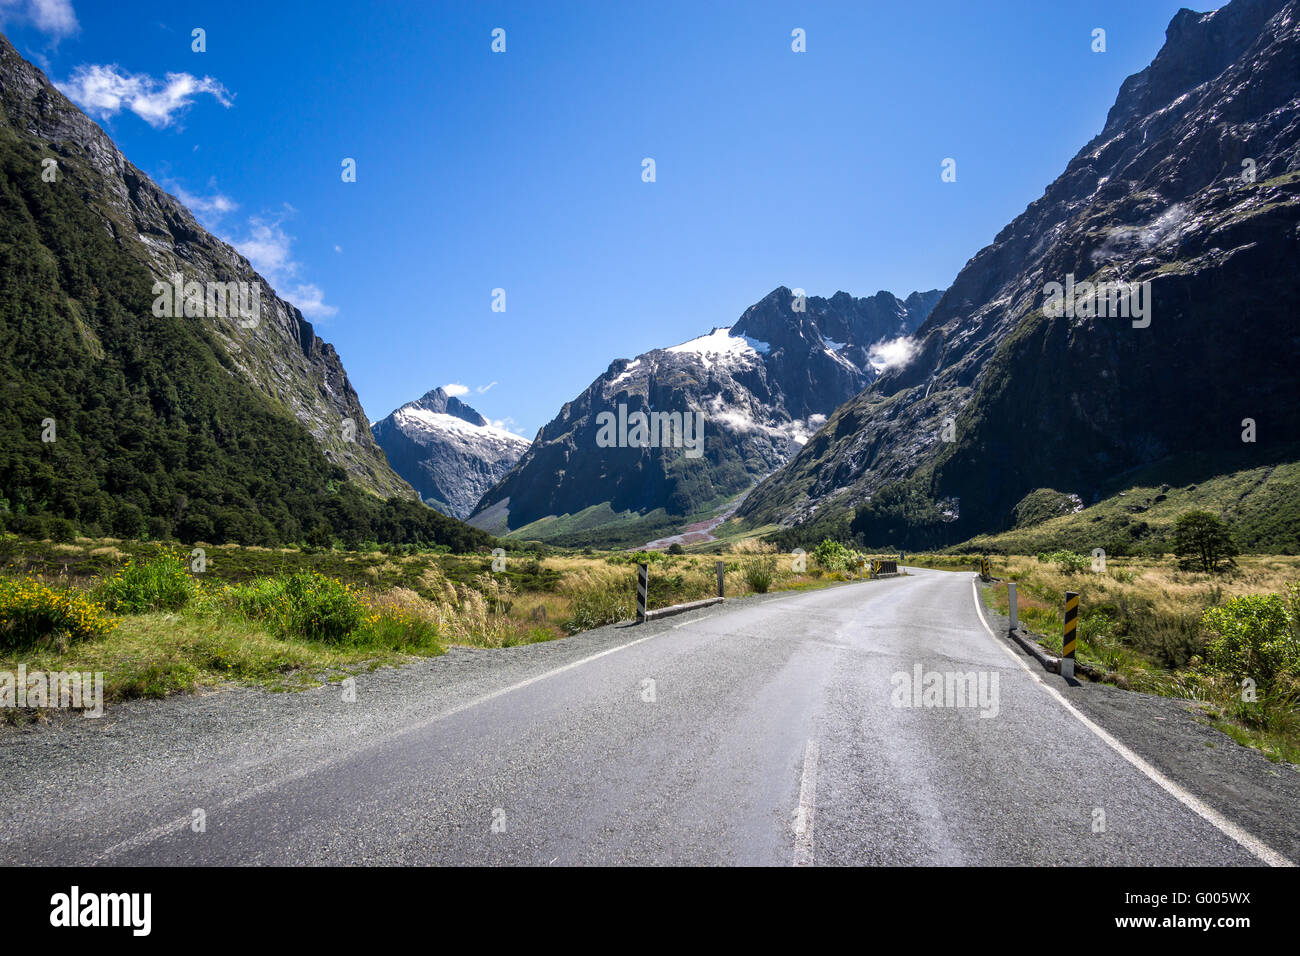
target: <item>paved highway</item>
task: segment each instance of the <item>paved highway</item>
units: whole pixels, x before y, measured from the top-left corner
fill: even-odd
[[[971,575],[914,570],[908,576],[733,602],[644,625],[605,628],[552,644],[457,655],[357,678],[357,703],[340,703],[338,687],[287,696],[248,690],[143,705],[116,718],[8,740],[0,783],[3,862],[154,864],[695,864],[792,865],[957,864],[1250,865],[1283,861],[1275,852],[1181,791],[1172,793],[1062,702],[1071,690],[992,635],[976,606]]]

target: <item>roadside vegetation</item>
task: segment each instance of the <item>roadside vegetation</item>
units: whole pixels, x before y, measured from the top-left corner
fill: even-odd
[[[1032,556],[991,556],[995,581],[985,592],[985,599],[1002,614],[1008,613],[1007,580],[1016,580],[1019,619],[1050,651],[1060,654],[1065,590],[1080,593],[1077,659],[1105,675],[1103,679],[1124,688],[1200,702],[1206,720],[1244,745],[1256,747],[1271,759],[1300,764],[1300,557],[1244,556],[1212,573],[1201,569],[1199,558],[1190,562],[1173,557],[1109,558],[1095,570],[1092,556],[1059,550]],[[927,566],[977,568],[978,556],[926,555],[908,561]]]
[[[106,701],[163,696],[236,680],[282,691],[314,686],[367,669],[440,654],[452,646],[498,648],[555,639],[634,617],[636,564],[651,564],[649,607],[657,608],[716,595],[716,561],[723,561],[727,596],[823,586],[855,577],[854,554],[832,543],[812,555],[783,554],[758,541],[740,542],[723,554],[644,552],[560,552],[540,546],[498,555],[406,547],[353,551],[319,547],[279,548],[199,545],[195,547],[117,539],[27,540],[0,534],[0,670],[103,671]],[[0,720],[22,719],[13,708],[2,708]]]

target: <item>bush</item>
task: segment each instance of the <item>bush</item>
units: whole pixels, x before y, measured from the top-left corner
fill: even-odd
[[[668,553],[672,555],[681,555],[685,553],[684,546],[679,542],[673,542],[668,549]]]
[[[103,606],[91,600],[80,591],[54,589],[33,580],[15,581],[0,578],[0,647],[7,650],[27,648],[46,638],[61,638],[71,641],[92,640],[106,636],[116,625]]]
[[[1066,550],[1060,550],[1049,553],[1040,553],[1037,558],[1041,562],[1049,562],[1055,564],[1060,572],[1066,575],[1073,575],[1088,571],[1092,565],[1089,556]]]
[[[1261,687],[1271,684],[1276,676],[1285,671],[1300,670],[1300,642],[1296,637],[1297,623],[1294,616],[1296,586],[1293,585],[1290,607],[1279,594],[1252,595],[1235,598],[1224,605],[1207,609],[1202,616],[1202,625],[1211,636],[1206,644],[1205,662],[1208,667],[1236,679],[1253,678]]]
[[[837,541],[828,538],[823,540],[813,551],[813,555],[819,565],[828,572],[837,572],[850,573],[853,565],[854,553]]]
[[[101,582],[98,588],[98,595],[108,609],[120,613],[143,613],[149,611],[174,611],[186,606],[195,596],[197,589],[196,582],[189,572],[185,557],[179,552],[161,551],[154,556],[140,562],[132,558],[115,574]]]
[[[284,636],[331,642],[343,642],[364,623],[368,616],[365,606],[350,585],[314,572],[298,572],[282,577],[265,577],[230,589],[229,599],[236,608],[250,618],[266,623]]]

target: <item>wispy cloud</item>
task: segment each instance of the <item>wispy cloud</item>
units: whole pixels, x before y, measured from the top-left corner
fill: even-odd
[[[475,391],[479,394],[484,394],[499,383],[497,381],[493,381],[487,385],[476,386]]]
[[[73,34],[79,30],[79,24],[72,6],[69,0],[0,0],[0,22],[6,21],[12,17],[21,21],[30,23],[37,29],[52,36],[59,38]]]
[[[286,232],[283,225],[285,219],[292,214],[293,209],[287,205],[278,215],[250,217],[244,234],[229,240],[250,262],[256,270],[307,317],[313,319],[329,318],[337,314],[338,308],[324,303],[324,294],[320,287],[312,283],[298,281],[301,264],[292,257],[293,237]]]
[[[219,81],[207,76],[200,78],[188,73],[168,73],[162,81],[145,74],[131,74],[114,65],[82,65],[75,68],[70,78],[56,85],[66,95],[89,113],[105,118],[116,116],[124,109],[134,113],[155,128],[165,128],[201,94],[211,95],[226,108],[233,106],[233,97]]]
[[[514,433],[526,437],[526,435],[516,421],[511,417],[507,416],[506,418],[490,420],[490,423],[493,427]]]
[[[450,383],[442,386],[444,392],[450,396],[456,397],[464,395],[468,393],[470,389],[465,385],[457,383]]]
[[[233,199],[215,190],[209,195],[193,194],[175,181],[166,181],[165,185],[167,189],[199,218],[205,226],[212,228],[227,214],[236,210],[239,206]]]
[[[319,287],[311,283],[305,283],[296,285],[284,293],[285,297],[309,318],[322,318],[334,316],[338,312],[337,308],[324,303],[323,299],[324,293]]]

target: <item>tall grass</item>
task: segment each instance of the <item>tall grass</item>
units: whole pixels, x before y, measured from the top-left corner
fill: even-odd
[[[152,610],[166,611],[181,609],[196,595],[197,585],[189,570],[184,557],[178,552],[160,549],[155,555],[141,559],[130,558],[121,569],[101,582],[97,590],[99,598],[109,610],[119,613],[141,613]]]

